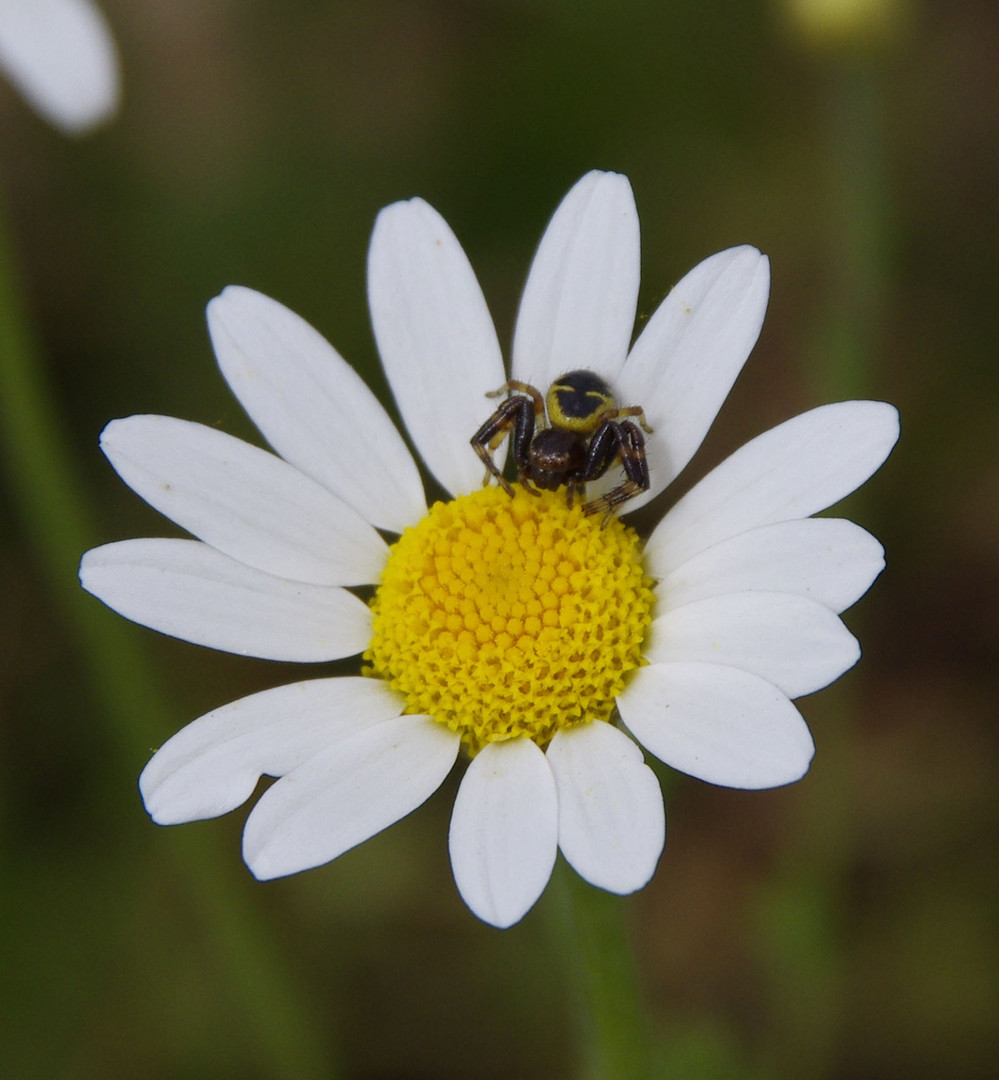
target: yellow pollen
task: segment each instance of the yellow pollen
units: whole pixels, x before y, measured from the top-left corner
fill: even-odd
[[[373,637],[365,657],[364,674],[384,679],[407,700],[407,712],[429,715],[458,733],[471,755],[490,742],[526,735],[544,748],[560,728],[596,720],[609,720],[628,673],[641,665],[641,646],[652,617],[653,583],[644,571],[638,534],[618,520],[584,515],[579,505],[569,508],[564,491],[531,494],[515,485],[513,498],[497,487],[488,487],[446,503],[438,503],[394,544],[373,602]]]

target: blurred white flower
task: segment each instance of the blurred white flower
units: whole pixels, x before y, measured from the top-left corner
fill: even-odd
[[[117,109],[119,100],[119,74],[117,53],[108,25],[101,11],[89,0],[0,0],[0,65],[14,84],[43,117],[66,134],[81,135],[110,119]]]

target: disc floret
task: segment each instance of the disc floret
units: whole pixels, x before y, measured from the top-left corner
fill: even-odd
[[[614,518],[605,525],[568,504],[563,492],[542,492],[539,497],[515,485],[513,498],[493,486],[433,507],[419,523],[405,532],[393,547],[373,603],[373,633],[364,673],[384,679],[407,700],[407,712],[428,714],[458,733],[472,755],[488,743],[525,735],[544,748],[559,729],[593,721],[608,721],[629,673],[641,664],[641,646],[652,617],[653,583],[644,570],[640,542],[635,531]]]

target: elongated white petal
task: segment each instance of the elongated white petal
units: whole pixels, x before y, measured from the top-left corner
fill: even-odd
[[[643,654],[652,663],[693,661],[726,665],[751,672],[770,681],[791,698],[809,694],[829,684],[856,663],[860,656],[860,646],[836,614],[820,602],[791,594],[760,592],[744,592],[709,597],[670,611],[654,619]]]
[[[373,328],[385,371],[405,424],[424,461],[443,486],[454,495],[467,493],[482,486],[484,468],[468,441],[496,406],[485,396],[505,382],[502,358],[493,323],[476,277],[461,246],[440,214],[420,198],[387,206],[378,215],[371,240],[368,262],[368,292]]]
[[[264,880],[299,872],[330,861],[411,813],[436,791],[452,767],[460,744],[458,735],[426,716],[406,715],[376,723],[326,748],[268,788],[251,812],[244,828],[243,857],[256,878]]]
[[[111,118],[117,109],[119,98],[118,59],[111,34],[103,15],[91,0],[5,0],[0,6],[0,63],[12,80],[43,117],[67,134],[78,135]]]
[[[360,377],[313,327],[281,304],[251,289],[231,285],[207,305],[208,326],[221,371],[251,419],[279,455],[343,499],[374,526],[399,533],[425,514],[426,505],[418,470],[396,427]]]
[[[365,604],[344,589],[287,581],[243,565],[198,541],[168,539],[134,539],[110,544],[87,551],[81,562],[80,575],[82,586],[124,617],[159,631],[200,645],[266,659],[313,663],[358,654],[370,640],[370,613]]]
[[[665,812],[661,789],[653,772],[645,764],[640,749],[629,737],[606,722],[595,722],[558,732],[547,750],[547,759],[555,778],[559,810],[559,847],[572,867],[591,884],[624,895],[643,887],[653,875],[665,842]]]
[[[661,578],[705,548],[752,528],[781,521],[803,519],[836,503],[862,484],[882,464],[898,438],[898,412],[892,405],[871,401],[850,401],[822,406],[795,417],[751,440],[714,469],[672,508],[651,535],[645,549],[651,575]]]
[[[136,416],[111,422],[102,433],[101,447],[122,479],[151,505],[202,540],[240,562],[283,578],[326,585],[354,585],[377,582],[388,554],[387,545],[359,513],[314,480],[276,456],[212,428],[167,416]]]
[[[769,260],[754,247],[742,246],[719,252],[700,263],[675,286],[650,319],[632,349],[615,386],[620,405],[642,405],[652,434],[645,437],[651,484],[649,491],[627,502],[628,513],[659,494],[681,472],[701,444],[759,336],[768,302],[770,281]],[[603,481],[604,488],[621,480],[611,475]],[[593,495],[602,493],[600,485],[593,485]]]
[[[558,207],[545,232],[531,266],[518,313],[513,348],[513,378],[530,383],[543,392],[558,375],[580,368],[593,370],[613,381],[624,363],[634,327],[640,275],[640,241],[638,216],[628,179],[620,174],[592,171],[576,183]]]
[[[158,824],[167,825],[219,816],[240,805],[251,795],[261,775],[283,776],[329,746],[373,725],[401,714],[402,702],[382,681],[357,676],[303,681],[256,693],[209,712],[184,727],[157,751],[140,775],[139,786],[147,811]]]
[[[787,697],[772,684],[751,673],[715,664],[673,663],[649,665],[638,670],[617,703],[623,719],[632,733],[650,752],[675,769],[715,784],[737,788],[758,789],[779,786],[799,779],[807,770],[815,749],[807,725]]]
[[[790,593],[811,597],[838,613],[847,609],[867,591],[884,566],[884,552],[880,543],[864,529],[845,519],[809,518],[764,526],[741,533],[700,552],[667,575],[657,590],[657,610],[664,612],[713,596],[750,590]]]
[[[459,788],[454,806],[449,836],[450,857],[457,887],[466,904],[481,920],[502,929],[519,921],[537,900],[550,878],[557,851],[558,807],[554,779],[543,752],[529,739],[519,738],[511,741],[488,744],[471,762]]]

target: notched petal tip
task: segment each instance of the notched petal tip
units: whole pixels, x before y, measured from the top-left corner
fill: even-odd
[[[237,284],[229,284],[206,304],[206,319],[213,342],[217,333],[239,328],[249,320],[260,319],[265,325],[292,312],[277,300],[253,288]]]
[[[165,827],[215,818],[230,812],[248,800],[255,789],[260,774],[228,777],[224,786],[218,785],[219,790],[206,795],[203,790],[193,789],[180,777],[174,774],[151,776],[148,764],[139,777],[139,791],[146,811],[155,824]]]
[[[395,219],[401,220],[403,216],[409,213],[426,214],[437,217],[437,212],[426,200],[419,196],[414,196],[407,199],[398,200],[381,208],[376,215],[375,228],[384,227]]]

